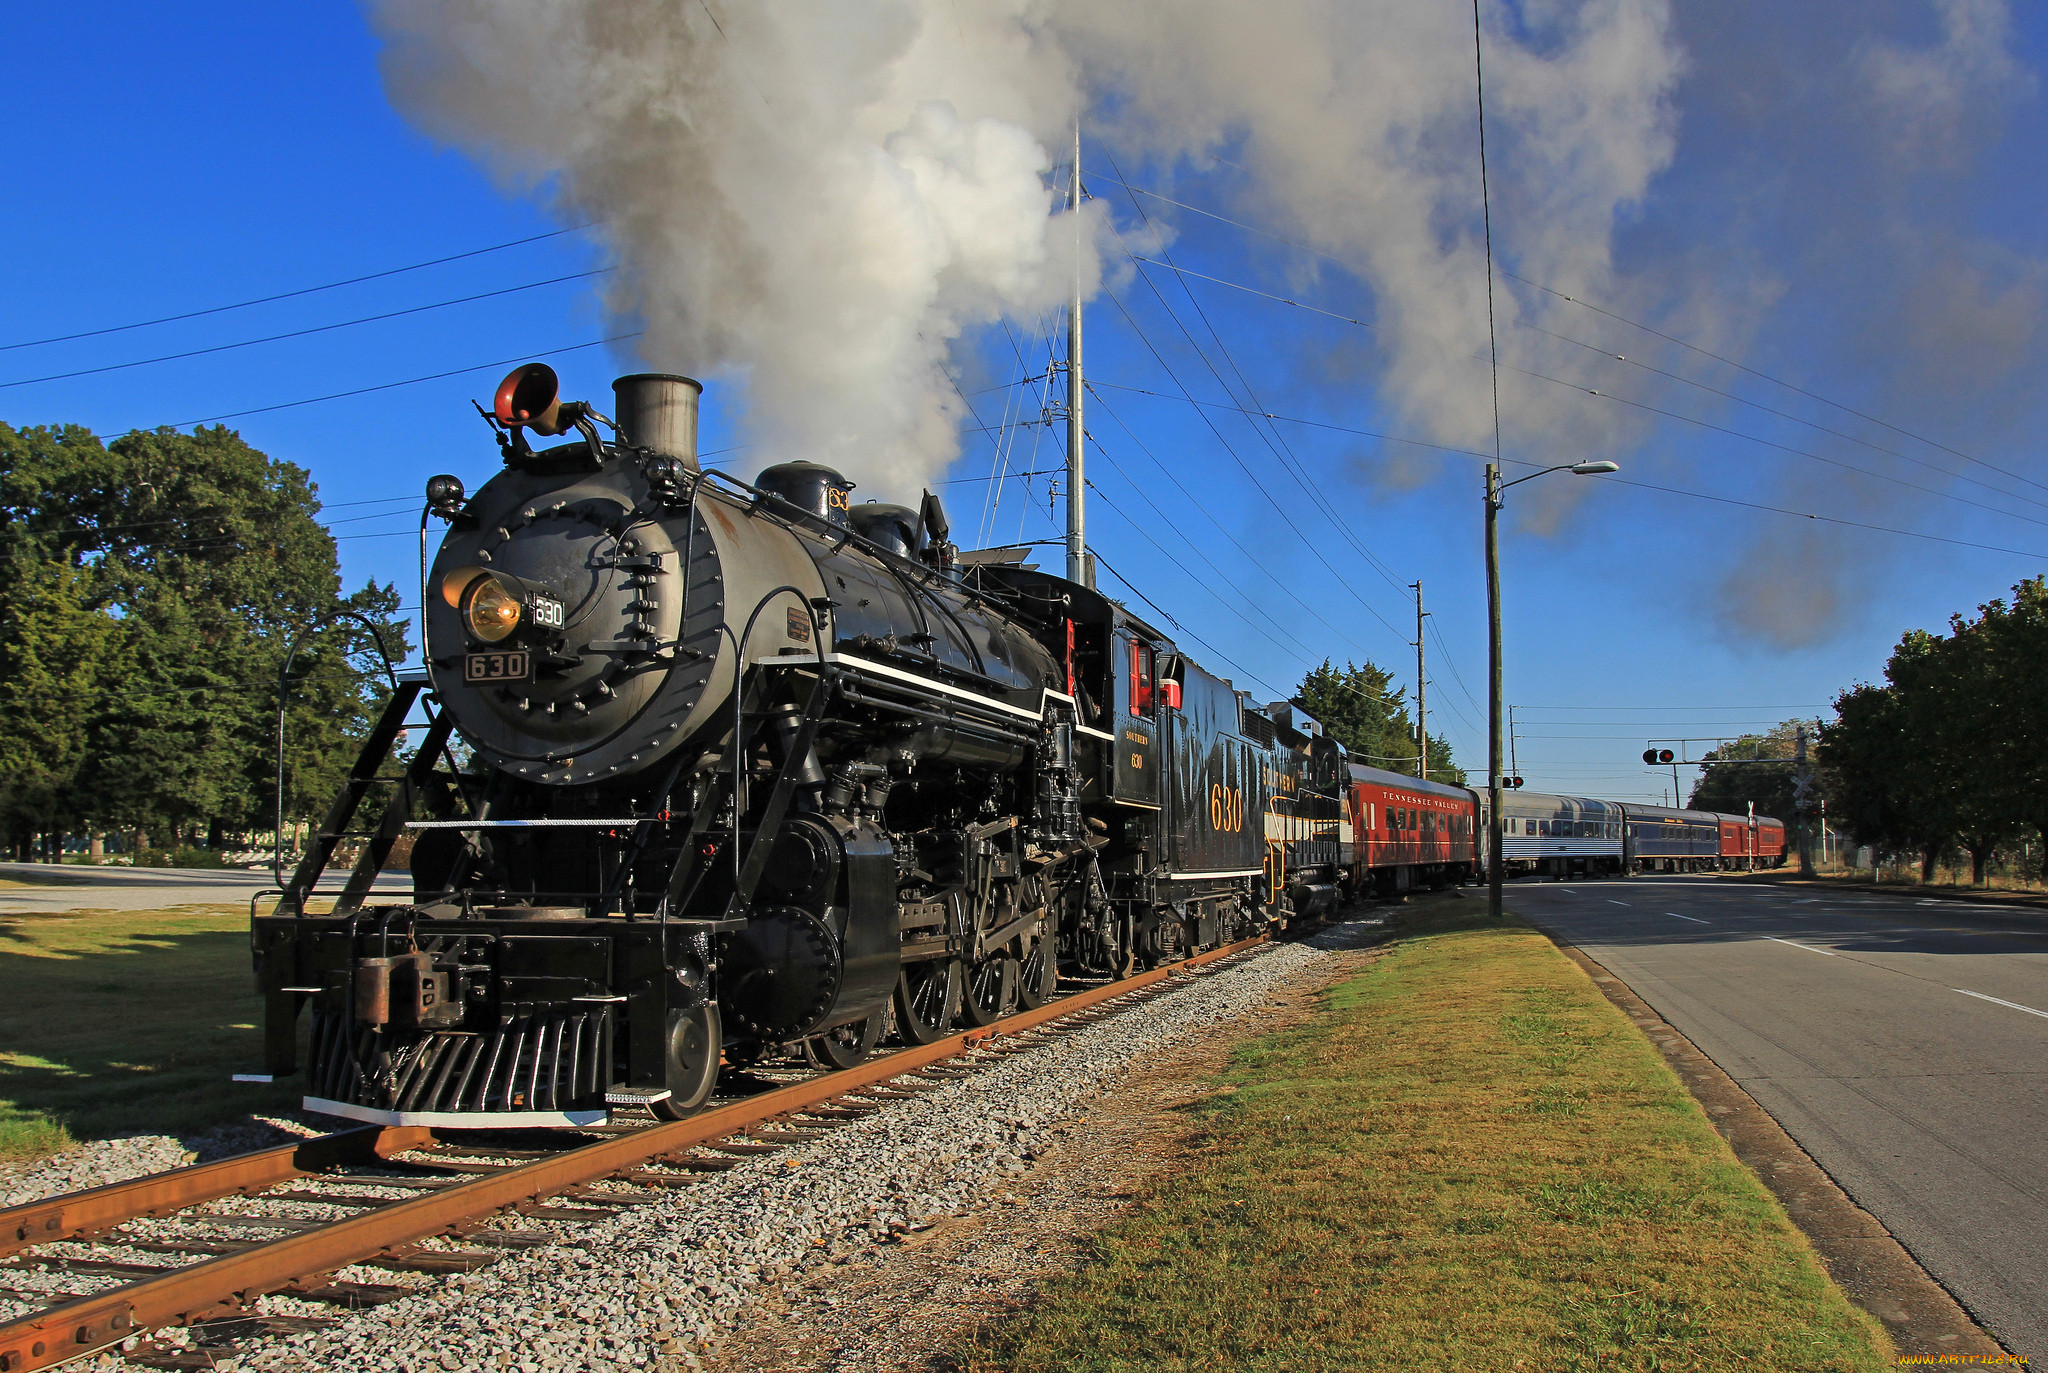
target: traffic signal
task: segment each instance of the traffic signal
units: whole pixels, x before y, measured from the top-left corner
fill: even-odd
[[[1652,748],[1644,751],[1642,755],[1643,761],[1647,764],[1672,764],[1675,760],[1675,753],[1669,749],[1660,750]]]
[[[1516,789],[1522,788],[1525,784],[1524,779],[1520,776],[1515,776],[1508,780],[1510,786]]]

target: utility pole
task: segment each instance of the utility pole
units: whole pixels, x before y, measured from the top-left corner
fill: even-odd
[[[1812,877],[1814,873],[1810,829],[1808,819],[1811,809],[1812,779],[1808,765],[1807,732],[1803,724],[1798,727],[1796,738],[1795,816],[1798,829],[1799,863],[1802,877]]]
[[[1503,656],[1499,569],[1498,516],[1502,501],[1501,467],[1497,461],[1488,463],[1485,472],[1485,566],[1487,582],[1489,625],[1489,782],[1488,915],[1495,920],[1501,919],[1504,887],[1501,711],[1503,694]]]
[[[1085,452],[1083,353],[1083,316],[1081,292],[1081,159],[1081,128],[1077,114],[1074,129],[1069,201],[1076,237],[1075,275],[1069,311],[1067,349],[1067,580],[1092,586],[1085,540],[1084,500],[1085,484],[1084,464]]]
[[[1416,734],[1418,749],[1418,778],[1428,780],[1428,738],[1426,730],[1426,705],[1425,636],[1422,585],[1419,580],[1412,584],[1416,597],[1417,639],[1414,644],[1417,654],[1416,717]]]

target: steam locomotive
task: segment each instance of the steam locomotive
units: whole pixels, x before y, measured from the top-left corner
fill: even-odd
[[[310,1011],[306,1106],[377,1123],[488,1127],[592,1124],[621,1108],[677,1119],[703,1105],[725,1067],[798,1050],[823,1066],[851,1066],[886,1033],[926,1043],[1049,998],[1060,976],[1111,978],[1334,908],[1349,881],[1351,768],[1341,746],[1286,704],[1263,708],[1187,657],[1166,634],[1092,588],[1028,567],[1015,549],[961,553],[931,492],[917,508],[850,501],[851,482],[819,463],[784,461],[744,484],[696,462],[697,381],[647,373],[614,382],[616,419],[560,397],[554,372],[534,363],[507,376],[490,414],[504,466],[472,496],[448,475],[427,483],[427,507],[447,528],[423,585],[426,672],[401,682],[273,911],[251,921],[270,1072],[296,1071],[300,1019]],[[375,877],[402,836],[412,836],[410,900],[371,902]],[[331,908],[314,890],[340,845],[354,838],[361,852]],[[398,744],[416,705],[430,721],[409,755]]]

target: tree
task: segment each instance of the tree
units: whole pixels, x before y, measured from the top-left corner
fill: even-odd
[[[1361,666],[1350,662],[1340,671],[1328,660],[1305,675],[1294,699],[1349,751],[1354,761],[1391,771],[1415,773],[1417,761],[1414,726],[1402,691],[1392,687],[1392,675],[1368,661]],[[1466,772],[1455,764],[1448,741],[1433,735],[1429,742],[1430,780],[1457,785],[1466,784]]]
[[[1942,852],[1959,841],[1971,855],[1974,882],[1982,884],[1990,857],[2017,827],[2009,802],[1987,779],[1988,738],[1996,716],[1985,640],[1958,616],[1948,639],[1915,629],[1904,635],[1886,665],[1886,687],[1859,686],[1837,698],[1837,723],[1823,731],[1821,755],[1836,776],[1842,814],[1861,841],[1918,852],[1923,881],[1931,881]]]
[[[83,822],[213,840],[266,819],[273,768],[270,739],[277,673],[293,635],[319,624],[293,692],[298,812],[323,804],[382,699],[375,683],[347,665],[348,652],[365,647],[368,634],[352,622],[328,623],[336,610],[354,608],[381,625],[395,653],[405,644],[396,589],[373,584],[343,597],[334,540],[315,518],[320,505],[305,471],[254,450],[227,428],[133,432],[107,445],[79,426],[15,430],[0,424],[0,564],[16,591],[0,598],[0,660],[91,687],[68,696],[90,704],[68,718],[44,705],[53,688],[9,686],[3,698],[9,721],[33,716],[64,737],[34,751],[66,773],[64,812],[34,803],[52,784],[28,758],[0,754],[0,819],[15,835]],[[91,663],[54,647],[69,634],[92,649]]]
[[[120,624],[91,603],[87,575],[70,565],[27,562],[0,572],[0,817],[36,817],[59,826],[82,819],[78,806],[80,779],[90,752],[93,727],[104,706],[104,691],[118,647]]]
[[[1702,756],[1704,765],[1688,804],[1695,809],[1742,815],[1753,802],[1757,814],[1774,816],[1791,825],[1796,817],[1797,739],[1799,729],[1807,729],[1810,750],[1820,728],[1818,721],[1788,720],[1761,734],[1744,735]],[[1822,795],[1830,796],[1825,769],[1814,769],[1816,789],[1809,804],[1817,807]]]

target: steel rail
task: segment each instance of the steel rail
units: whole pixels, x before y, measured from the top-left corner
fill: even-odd
[[[378,1161],[431,1142],[434,1134],[426,1128],[364,1126],[202,1164],[197,1164],[0,1210],[0,1259],[35,1245],[81,1238],[138,1217],[158,1215],[230,1196],[265,1189],[340,1165]]]
[[[1146,973],[1079,992],[983,1026],[760,1094],[674,1122],[663,1123],[513,1168],[442,1187],[419,1197],[84,1297],[0,1325],[0,1373],[29,1373],[96,1352],[143,1331],[240,1309],[260,1295],[300,1284],[499,1210],[554,1194],[675,1152],[710,1143],[754,1126],[911,1073],[1003,1038],[1044,1026],[1169,980],[1180,973],[1266,943],[1270,936],[1260,934]],[[54,1202],[76,1202],[88,1193]],[[293,1150],[264,1151],[270,1157]]]

